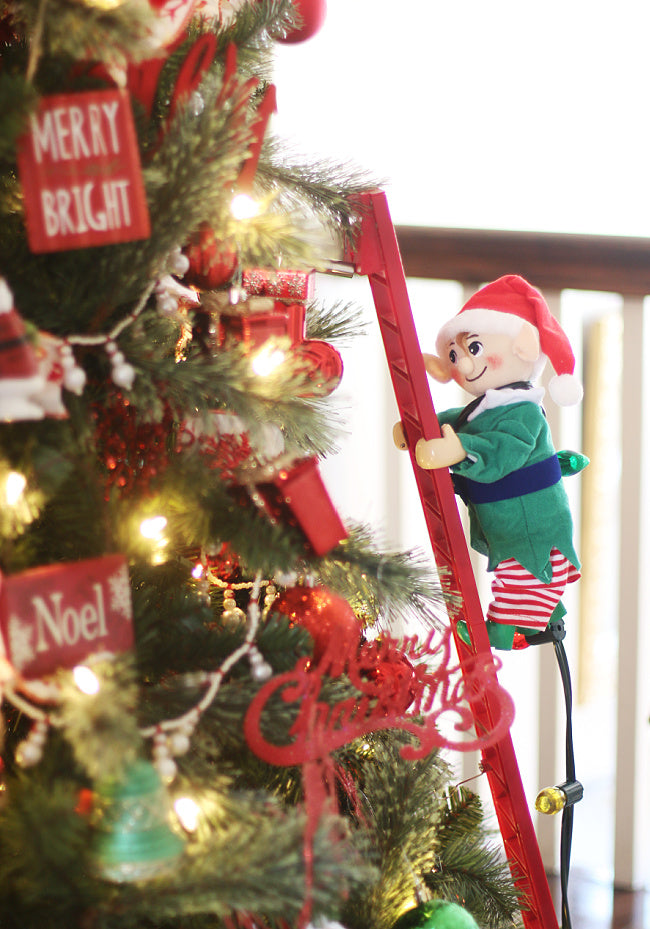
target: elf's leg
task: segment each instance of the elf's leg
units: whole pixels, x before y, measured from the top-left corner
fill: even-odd
[[[552,580],[547,583],[534,576],[513,559],[504,560],[496,567],[492,587],[492,601],[487,612],[487,621],[515,626],[525,630],[541,631],[545,628],[567,585],[579,579],[580,573],[555,547],[551,552]]]
[[[556,548],[550,553],[553,572],[551,582],[546,583],[538,579],[512,558],[497,565],[492,586],[493,599],[487,611],[486,625],[491,646],[502,651],[528,647],[524,635],[544,630],[557,607],[567,584],[579,579],[580,573]],[[469,636],[465,622],[456,624],[460,637],[469,644]]]

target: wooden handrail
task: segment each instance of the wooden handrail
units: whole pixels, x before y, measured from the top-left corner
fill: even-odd
[[[478,285],[509,273],[518,273],[540,288],[594,290],[630,295],[650,295],[650,238],[480,230],[410,226],[397,226],[396,231],[406,275],[410,277],[458,281]]]

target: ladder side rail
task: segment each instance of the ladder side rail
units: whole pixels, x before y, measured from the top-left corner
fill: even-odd
[[[451,603],[463,592],[464,614],[477,653],[491,653],[474,575],[456,505],[450,475],[447,469],[436,471],[422,471],[415,459],[415,446],[420,438],[428,439],[440,436],[440,429],[433,405],[410,305],[402,261],[385,194],[377,192],[365,195],[362,206],[363,225],[356,262],[359,273],[367,275],[372,291],[393,384],[404,427],[408,448],[419,494],[424,506],[430,495],[439,501],[452,501],[451,507],[439,505],[442,533],[434,526],[434,546],[444,550],[443,537],[446,543],[449,564],[453,570],[441,574],[441,584]],[[458,654],[470,655],[471,651],[453,631]],[[404,401],[404,386],[398,378],[396,370],[408,381],[410,393],[408,406]],[[399,358],[395,358],[391,341],[398,339],[401,351]],[[432,531],[431,522],[426,520],[430,535]]]

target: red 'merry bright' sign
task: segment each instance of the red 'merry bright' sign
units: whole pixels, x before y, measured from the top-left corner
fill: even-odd
[[[18,166],[23,189],[29,247],[35,253],[58,251],[141,239],[149,236],[150,226],[136,137],[129,97],[124,91],[109,89],[82,93],[53,95],[41,99],[37,112],[30,117],[30,130],[21,139],[18,156]]]

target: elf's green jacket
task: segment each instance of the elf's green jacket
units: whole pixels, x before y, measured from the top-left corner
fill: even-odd
[[[465,421],[461,414],[465,408],[454,408],[438,415],[440,424],[450,423],[459,436],[468,457],[451,469],[452,474],[461,476],[457,488],[463,497],[463,477],[477,483],[474,494],[470,483],[467,502],[470,520],[470,539],[472,547],[488,557],[488,569],[493,570],[503,559],[512,558],[545,583],[551,580],[550,552],[553,547],[559,549],[576,568],[581,567],[572,542],[573,526],[567,495],[561,479],[554,480],[554,474],[548,470],[556,464],[555,452],[546,418],[538,402],[526,400],[518,402],[509,402],[490,407],[484,403]],[[512,493],[516,495],[487,502],[474,502],[471,498],[495,495]],[[522,483],[524,491],[530,486],[543,488],[520,493]],[[527,396],[523,391],[517,391],[513,397]],[[496,392],[488,391],[488,395],[496,396]],[[546,474],[534,476],[540,470]]]

